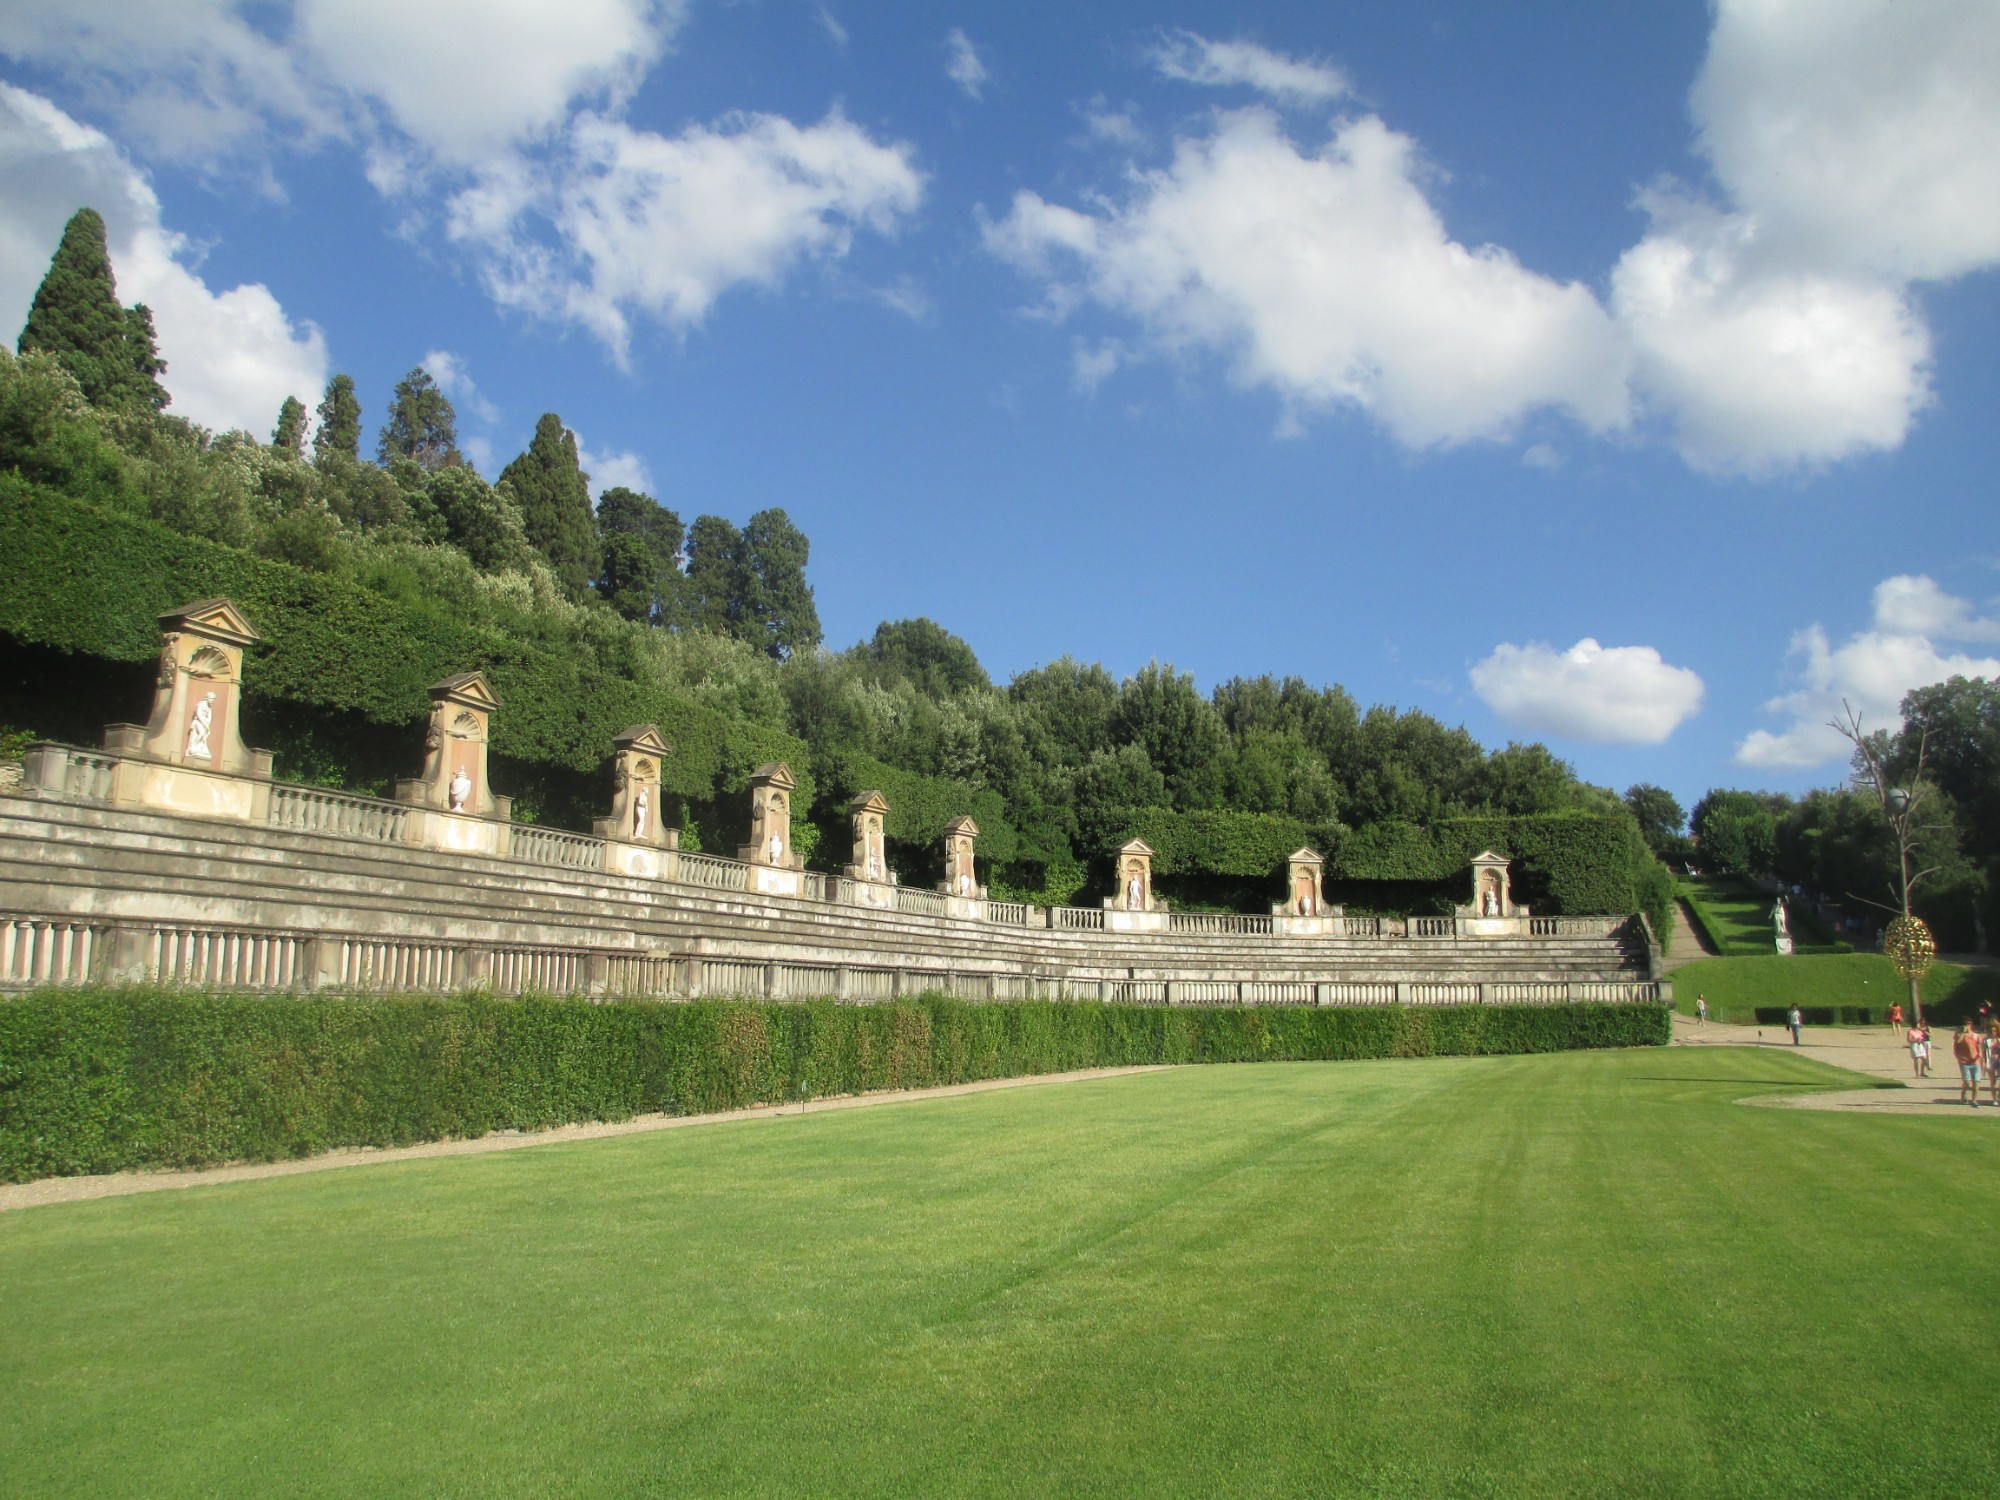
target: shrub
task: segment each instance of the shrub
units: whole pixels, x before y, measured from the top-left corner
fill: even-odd
[[[303,1156],[339,1147],[392,1145],[658,1112],[689,1114],[761,1103],[1112,1065],[1342,1059],[1535,1052],[1666,1043],[1669,1014],[1659,1005],[1478,1006],[1403,1008],[1162,1008],[1059,1001],[974,1004],[937,996],[874,1006],[724,1000],[598,1003],[579,998],[411,997],[251,997],[139,987],[113,990],[45,989],[0,1003],[0,1180]]]

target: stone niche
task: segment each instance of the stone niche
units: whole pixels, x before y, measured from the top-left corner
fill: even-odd
[[[1515,936],[1525,933],[1530,912],[1527,907],[1516,905],[1511,899],[1509,858],[1487,849],[1470,861],[1472,902],[1457,909],[1457,929],[1461,935],[1479,937]]]
[[[111,800],[117,804],[261,822],[268,817],[272,751],[246,748],[240,734],[241,678],[244,649],[261,639],[231,600],[216,598],[188,604],[161,614],[162,640],[151,715],[145,725],[117,724],[106,727],[105,749],[123,758],[112,776]]]
[[[422,810],[410,820],[410,842],[460,852],[503,854],[508,853],[511,799],[493,794],[488,777],[489,718],[501,703],[481,671],[451,677],[429,688],[433,704],[425,740],[425,759],[420,776],[396,783],[396,800]]]
[[[610,872],[658,878],[670,875],[671,856],[678,848],[679,829],[664,826],[661,766],[671,747],[653,724],[628,728],[614,739],[614,788],[609,816],[594,820],[593,832],[605,842],[605,868]]]
[[[1168,902],[1154,896],[1151,885],[1152,861],[1156,853],[1143,839],[1133,838],[1117,850],[1114,868],[1116,877],[1114,894],[1104,899],[1106,931],[1166,931]]]
[[[975,841],[980,831],[973,817],[962,815],[951,820],[946,826],[944,841],[944,875],[938,889],[957,900],[983,900],[988,896],[987,888],[978,883],[975,858]]]
[[[1332,935],[1337,932],[1338,920],[1344,913],[1341,907],[1329,907],[1324,903],[1322,882],[1324,858],[1310,847],[1302,847],[1287,857],[1286,899],[1271,905],[1275,933],[1282,935],[1309,936]]]
[[[850,898],[855,904],[882,909],[893,909],[895,902],[894,879],[886,862],[885,823],[890,809],[887,800],[879,790],[866,790],[854,797],[849,805],[852,833],[851,860],[841,871],[852,884]]]
[[[767,763],[758,767],[750,779],[751,805],[750,843],[739,848],[737,858],[750,866],[750,890],[766,894],[794,896],[801,894],[803,860],[794,850],[792,838],[793,796],[797,782],[785,763]]]

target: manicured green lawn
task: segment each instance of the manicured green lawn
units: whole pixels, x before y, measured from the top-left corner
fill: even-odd
[[[1986,1494],[2000,1376],[1991,1312],[2000,1193],[2000,1120],[1854,1117],[1736,1105],[1734,1099],[1847,1078],[1801,1058],[1738,1050],[1659,1050],[1503,1058],[1209,1067],[0,1214],[0,1493],[27,1495],[507,1495]]]
[[[1807,955],[1704,959],[1673,971],[1675,1006],[1681,1014],[1694,1015],[1697,995],[1706,994],[1712,1020],[1752,1024],[1756,1008],[1835,1007],[1867,1010],[1871,1019],[1884,1016],[1891,1002],[1907,1001],[1908,987],[1884,957],[1875,954]],[[2000,971],[1938,963],[1923,982],[1922,993],[1927,1012],[1935,1020],[1955,1019],[1983,1000],[2000,1003]]]

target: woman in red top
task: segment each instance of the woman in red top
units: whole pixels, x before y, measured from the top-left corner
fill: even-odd
[[[1888,1012],[1887,1021],[1888,1027],[1893,1031],[1902,1028],[1904,1020],[1904,1013],[1900,1002],[1894,1002]]]

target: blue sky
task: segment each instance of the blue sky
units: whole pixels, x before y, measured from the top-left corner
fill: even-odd
[[[1844,760],[1822,723],[1845,696],[1879,723],[1910,685],[1999,668],[2000,10],[1983,0],[1734,0],[1722,5],[1281,4],[886,6],[793,0],[458,3],[17,0],[0,12],[0,314],[17,327],[67,214],[86,201],[107,214],[123,293],[154,305],[179,413],[267,433],[281,398],[351,372],[372,429],[397,378],[425,361],[454,395],[467,448],[491,476],[551,409],[577,429],[598,481],[638,483],[687,516],[784,506],[813,539],[812,575],[830,646],[920,613],[966,637],[998,679],[1066,652],[1125,674],[1157,657],[1213,683],[1237,673],[1289,673],[1465,724],[1486,743],[1543,738],[1595,782],[1800,789],[1838,778]]]

